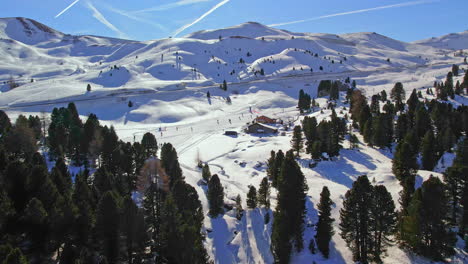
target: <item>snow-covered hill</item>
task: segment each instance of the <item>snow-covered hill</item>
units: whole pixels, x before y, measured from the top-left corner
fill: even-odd
[[[144,132],[153,132],[159,142],[170,142],[176,147],[187,182],[196,188],[206,213],[208,208],[205,187],[198,184],[202,174],[196,166],[197,156],[210,165],[212,173],[218,173],[228,202],[240,194],[245,204],[249,184],[257,186],[266,174],[265,162],[271,150],[290,149],[291,131],[285,131],[284,136],[260,136],[244,134],[242,127],[258,115],[267,115],[299,124],[302,118],[296,108],[300,88],[316,98],[319,80],[352,78],[368,97],[382,90],[389,92],[395,82],[402,82],[408,94],[414,89],[424,90],[435,82],[443,80],[454,63],[466,68],[461,57],[454,56],[453,51],[437,46],[432,47],[425,43],[406,43],[374,33],[328,34],[296,33],[271,28],[251,22],[230,28],[192,33],[182,38],[163,39],[143,42],[92,36],[72,36],[61,33],[29,19],[19,18],[0,19],[0,78],[1,82],[0,107],[13,119],[20,114],[50,113],[55,108],[74,101],[84,120],[89,113],[95,113],[104,124],[113,125],[120,138],[126,141],[140,140]],[[378,183],[386,185],[396,201],[401,188],[391,171],[391,153],[361,145],[361,151],[343,149],[338,159],[321,163],[313,169],[308,168],[309,155],[302,152],[300,162],[309,187],[307,203],[307,224],[317,222],[316,206],[322,186],[329,186],[334,203],[333,216],[337,220],[344,195],[358,175],[367,174]],[[240,222],[231,211],[216,219],[205,217],[203,232],[207,233],[206,247],[211,257],[218,263],[271,263],[273,258],[269,250],[271,224],[263,225],[263,218],[266,210],[249,210]],[[337,232],[333,238],[330,259],[325,260],[304,250],[293,257],[293,263],[352,263],[351,253]],[[391,247],[384,263],[430,263],[396,247]],[[319,121],[330,116],[330,110],[324,109],[323,114],[317,109],[313,114]],[[347,113],[349,106],[340,103],[336,111],[341,117]],[[306,242],[313,237],[315,230],[309,225],[304,233]],[[11,78],[22,85],[10,91],[6,82]],[[468,98],[457,95],[452,104],[468,104]],[[463,263],[466,253],[459,250],[454,263]],[[238,137],[223,136],[224,130],[235,130],[240,133]],[[419,171],[417,185],[432,172]],[[219,84],[227,80],[228,91],[219,90]],[[317,102],[325,108],[327,98],[318,98]],[[276,193],[272,192],[272,209],[276,203]],[[88,83],[92,86],[91,91],[85,91]],[[468,41],[460,48],[468,49]],[[461,39],[466,33],[456,34]],[[346,140],[343,147],[350,146]],[[262,68],[265,75],[259,73]]]
[[[416,41],[413,43],[429,46],[436,48],[443,49],[449,49],[456,50],[465,49],[467,48],[468,38],[468,30],[465,31],[457,33],[453,33],[446,35],[438,37],[433,37],[428,39]]]

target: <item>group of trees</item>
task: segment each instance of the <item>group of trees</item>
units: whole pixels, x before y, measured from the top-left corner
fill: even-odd
[[[303,174],[299,166],[295,160],[293,151],[289,150],[286,154],[280,166],[280,172],[277,178],[276,187],[278,191],[277,205],[274,214],[274,219],[271,237],[271,249],[276,263],[289,263],[290,256],[293,248],[298,252],[303,249],[304,218],[306,211],[305,205],[306,193],[308,188]]]
[[[41,129],[42,120],[38,117],[19,117],[13,125],[4,111],[0,112],[0,259],[13,263],[47,263],[53,258],[63,263],[114,263],[118,262],[139,263],[154,261],[178,263],[206,263],[209,259],[203,244],[204,237],[201,232],[203,212],[196,190],[184,181],[177,159],[175,149],[165,144],[161,158],[162,167],[169,177],[169,188],[158,187],[157,181],[152,181],[145,194],[142,206],[136,204],[130,196],[136,189],[145,161],[157,154],[158,146],[154,135],[146,133],[141,141],[132,144],[119,141],[114,129],[101,126],[96,116],[91,114],[83,125],[73,104],[66,108],[54,109],[48,129]],[[48,131],[47,144],[50,150],[50,162],[55,165],[49,170],[46,160],[37,150],[39,140],[44,138],[44,130]],[[67,160],[96,170],[91,176],[87,168],[74,176],[68,171]],[[17,147],[10,146],[13,138],[21,140]],[[97,159],[98,166],[92,166]]]
[[[373,96],[369,107],[366,97],[358,90],[350,91],[351,113],[354,127],[359,129],[366,143],[372,146],[383,148],[390,148],[396,141],[397,143],[392,163],[392,171],[401,184],[400,201],[401,209],[398,213],[397,229],[394,233],[400,245],[410,248],[415,252],[435,260],[440,260],[453,253],[454,239],[452,228],[458,226],[460,235],[465,236],[465,206],[464,199],[468,200],[468,191],[464,192],[467,172],[466,165],[460,165],[466,156],[463,152],[466,139],[457,147],[457,160],[452,167],[448,169],[444,175],[444,183],[437,178],[433,177],[423,183],[422,187],[415,190],[416,173],[418,169],[433,170],[437,163],[446,152],[452,152],[459,139],[468,134],[468,108],[464,106],[454,107],[450,104],[435,100],[421,100],[422,95],[414,90],[405,103],[405,91],[402,83],[396,83],[391,92],[390,97],[391,101],[387,100],[385,90]],[[363,258],[372,260],[377,257],[369,255],[374,248],[367,246],[371,251],[359,252],[355,253],[355,258],[363,263]],[[453,85],[452,74],[448,74],[444,87],[448,92]],[[354,245],[360,250],[365,245]],[[381,109],[380,102],[385,103]]]
[[[383,185],[372,186],[366,175],[359,177],[353,184],[352,188],[345,194],[345,199],[343,202],[343,207],[340,212],[340,234],[352,251],[354,260],[363,263],[368,263],[371,261],[381,262],[381,255],[385,252],[385,248],[391,243],[391,236],[395,231],[397,216],[394,203],[390,194]]]
[[[322,158],[322,153],[327,153],[329,157],[333,157],[339,155],[339,151],[342,147],[340,143],[343,140],[346,133],[346,122],[344,118],[339,118],[333,108],[331,118],[330,120],[323,119],[318,125],[315,117],[306,117],[303,119],[302,126],[306,141],[306,153],[310,154],[313,159],[318,159]],[[297,141],[302,140],[302,136],[299,138],[299,132],[297,132],[295,127],[295,132],[293,135],[293,148],[297,151],[301,150],[298,147],[303,145],[297,144]],[[300,131],[300,125],[297,130]]]
[[[304,112],[308,111],[311,107],[312,102],[309,94],[305,93],[303,89],[301,89],[299,93],[298,106],[299,109],[301,113]]]

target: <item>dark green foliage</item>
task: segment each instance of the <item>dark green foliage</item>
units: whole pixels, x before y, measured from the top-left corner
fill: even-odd
[[[326,185],[322,190],[320,197],[320,201],[317,206],[319,215],[319,218],[316,231],[317,231],[316,236],[315,236],[318,248],[325,258],[328,258],[330,250],[329,249],[329,244],[334,233],[332,224],[334,220],[331,216],[331,207],[333,203],[330,198],[330,193]]]
[[[157,140],[153,134],[149,132],[148,132],[146,133],[145,133],[142,139],[141,144],[144,150],[146,158],[148,158],[152,156],[156,156],[158,148]]]
[[[442,182],[437,178],[431,177],[423,183],[422,187],[415,192],[407,211],[407,215],[403,216],[402,221],[402,228],[401,237],[404,245],[412,249],[417,253],[437,261],[441,261],[448,256],[454,254],[453,248],[455,241],[455,237],[446,224],[448,211],[447,204],[447,200]]]
[[[368,242],[372,240],[372,236],[370,230],[371,223],[370,214],[370,209],[372,201],[372,187],[366,176],[361,176],[353,183],[353,187],[346,194],[343,203],[343,207],[340,211],[340,224],[341,236],[353,253],[353,260],[368,264],[371,247]]]
[[[223,213],[224,212],[223,208],[224,204],[224,192],[223,187],[220,182],[219,178],[217,174],[214,174],[211,178],[208,184],[208,191],[207,195],[209,206],[209,215],[214,218]]]
[[[398,110],[402,110],[400,107],[405,99],[405,92],[403,86],[404,85],[400,82],[397,82],[392,89],[391,92],[390,96],[393,101],[398,105],[397,108]]]
[[[392,161],[392,171],[396,177],[400,182],[403,188],[402,192],[400,194],[400,202],[404,211],[409,204],[412,195],[414,191],[414,187],[415,181],[416,171],[418,167],[416,161],[416,154],[413,148],[404,140],[397,145],[396,150],[394,157]]]
[[[298,252],[302,250],[303,246],[303,239],[305,208],[305,203],[307,187],[304,176],[299,166],[295,160],[293,152],[291,150],[287,152],[281,167],[280,179],[278,183],[278,201],[276,210],[274,214],[273,231],[272,229],[271,244],[272,252],[275,259],[275,263],[288,263],[293,246]]]
[[[0,139],[4,139],[3,138],[5,134],[11,127],[11,123],[9,118],[7,114],[2,110],[0,110]]]
[[[258,204],[259,206],[263,206],[267,208],[270,208],[270,186],[267,177],[264,177],[261,182],[260,185],[258,192],[258,199],[257,197]]]
[[[27,264],[28,262],[27,260],[19,248],[16,248],[12,250],[11,251],[3,261],[2,264]]]
[[[174,147],[169,143],[164,143],[161,149],[161,161],[162,165],[166,172],[166,173],[169,177],[169,182],[171,187],[179,180],[183,180],[184,178],[182,174],[182,172],[178,159],[177,153]]]
[[[383,185],[378,185],[374,187],[372,205],[370,210],[372,222],[370,228],[373,235],[373,259],[380,261],[380,256],[386,251],[386,247],[392,243],[393,241],[390,240],[390,236],[393,235],[396,230],[397,214],[395,210],[395,206],[391,195]]]
[[[422,141],[421,148],[421,152],[422,158],[421,160],[422,164],[422,168],[425,170],[433,170],[434,166],[436,165],[437,159],[435,145],[435,140],[434,135],[431,129],[426,132],[426,133]]]
[[[280,176],[282,165],[283,162],[285,157],[283,152],[281,151],[283,150],[279,150],[276,154],[276,178],[275,176],[272,180],[272,186],[276,188],[278,188],[278,184],[280,180]]]
[[[96,233],[99,243],[99,247],[102,253],[107,259],[109,262],[114,263],[119,259],[120,253],[120,236],[119,234],[121,226],[120,223],[120,214],[119,203],[118,199],[115,194],[110,191],[107,191],[100,200],[98,204],[96,215],[96,228],[95,226]]]
[[[457,64],[453,64],[452,67],[452,72],[454,76],[458,76],[459,74],[458,75],[459,71],[459,66]]]
[[[298,107],[301,112],[309,110],[311,106],[311,99],[310,95],[304,92],[302,88],[299,93],[298,106]]]
[[[337,83],[336,81],[332,83],[330,90],[330,100],[338,100],[339,98],[339,92],[338,81]]]
[[[247,205],[249,209],[255,209],[257,206],[257,192],[255,187],[254,186],[250,186],[247,195]]]
[[[390,193],[382,186],[373,187],[366,176],[360,176],[353,184],[352,189],[347,192],[343,203],[343,207],[340,211],[340,224],[341,236],[346,242],[353,253],[353,259],[362,263],[367,263],[370,261],[380,261],[380,256],[385,250],[386,245],[390,242],[389,237],[394,231],[396,220],[395,208]]]
[[[292,149],[294,149],[296,153],[296,157],[298,157],[301,150],[303,146],[303,139],[301,126],[298,125],[294,127],[293,136],[291,141]]]
[[[276,155],[275,151],[272,150],[270,153],[270,157],[267,162],[267,175],[269,179],[273,182],[276,182],[277,176],[279,171],[277,167],[279,167],[276,162]]]
[[[235,199],[236,205],[236,219],[240,221],[242,219],[243,213],[242,203],[240,195],[238,194],[236,197],[236,201]]]
[[[208,183],[211,177],[211,174],[209,166],[206,162],[203,166],[202,171],[202,178]]]

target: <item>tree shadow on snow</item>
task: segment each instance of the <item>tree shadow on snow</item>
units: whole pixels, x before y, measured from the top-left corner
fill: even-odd
[[[230,245],[232,241],[235,237],[235,234],[231,233],[225,219],[221,216],[214,218],[210,218],[212,227],[212,232],[207,235],[213,240],[213,252],[215,259],[215,263],[238,263],[239,261],[236,256],[233,252],[237,252],[238,248],[234,249],[232,248],[237,246]]]

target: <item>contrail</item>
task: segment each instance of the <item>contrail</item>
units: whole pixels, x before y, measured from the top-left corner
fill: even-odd
[[[126,17],[128,18],[139,22],[148,24],[161,30],[166,30],[166,27],[158,23],[153,22],[145,19],[140,16],[134,15],[133,14],[126,11],[121,10],[107,5],[104,5],[106,9],[113,12]]]
[[[188,28],[194,25],[202,20],[207,16],[213,12],[220,7],[224,5],[230,1],[231,0],[224,0],[217,4],[205,13],[198,18],[192,22],[181,27],[174,32],[173,35],[175,37],[182,32]]]
[[[152,7],[144,9],[133,11],[132,13],[136,14],[141,13],[151,12],[156,11],[162,11],[167,10],[178,7],[182,6],[187,5],[198,3],[212,1],[210,0],[180,0],[180,1],[173,3],[166,4]]]
[[[76,0],[72,3],[58,14],[54,17],[57,18],[73,6],[78,2],[80,1],[78,0]]]
[[[127,36],[121,31],[117,28],[104,17],[91,3],[91,2],[88,1],[87,3],[87,7],[93,12],[93,17],[110,29],[117,33],[118,34],[120,38],[127,38]]]
[[[346,15],[360,13],[368,12],[378,10],[392,8],[402,7],[416,5],[442,1],[440,0],[424,0],[420,1],[415,1],[397,4],[381,6],[377,7],[357,10],[339,13],[320,16],[306,19],[287,22],[273,24],[267,25],[271,27],[288,25],[301,23],[311,21],[318,20],[326,18]]]

